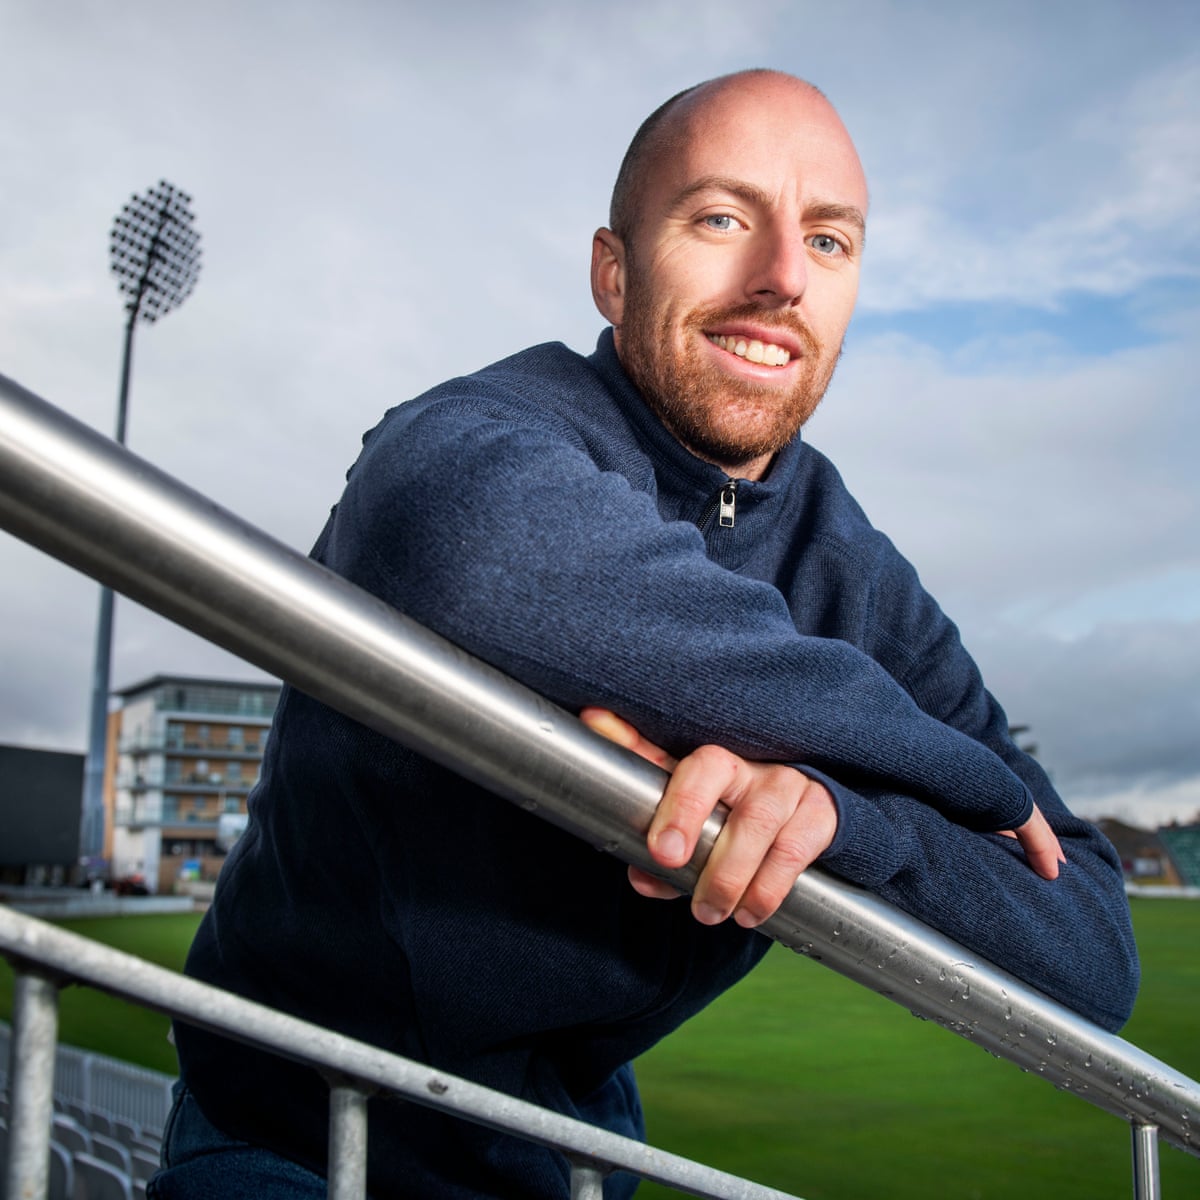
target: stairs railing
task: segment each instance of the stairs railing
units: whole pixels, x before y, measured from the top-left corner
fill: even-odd
[[[666,778],[660,770],[586,730],[576,719],[306,557],[283,545],[17,385],[0,377],[0,526],[363,723],[404,743],[629,863],[652,868],[643,839]],[[1136,1198],[1157,1196],[1157,1138],[1200,1156],[1200,1085],[878,899],[815,869],[805,872],[763,932],[1132,1124]],[[693,864],[670,877],[687,891],[721,826],[714,816]]]

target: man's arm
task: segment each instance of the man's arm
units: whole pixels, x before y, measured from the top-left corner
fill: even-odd
[[[800,635],[778,590],[713,565],[695,529],[661,520],[651,500],[614,473],[601,471],[570,439],[539,426],[538,417],[514,421],[508,399],[492,413],[474,397],[442,404],[435,414],[416,402],[371,441],[318,551],[328,564],[450,639],[569,709],[598,705],[614,710],[675,757],[715,743],[745,760],[796,764],[837,802],[838,828],[822,860],[832,870],[878,892],[1110,1028],[1126,1018],[1137,972],[1120,878],[1100,839],[1071,828],[1064,838],[1068,861],[1060,879],[1049,883],[1029,868],[1019,842],[974,831],[1011,829],[1028,821],[1034,806],[1030,789],[974,731],[982,718],[969,713],[954,724],[913,699],[921,690],[841,639]],[[1042,808],[1061,839],[1072,818],[1054,797],[1057,812]],[[948,692],[941,708],[976,704],[973,693],[961,700]]]
[[[862,884],[991,961],[996,962],[1111,1030],[1125,1022],[1137,990],[1136,950],[1126,923],[1119,918],[1098,922],[1095,908],[1105,909],[1111,882],[1095,869],[1094,830],[1070,817],[1062,826],[1075,834],[1071,865],[1047,819],[1038,809],[1023,829],[982,836],[960,828],[927,807],[894,795],[873,798],[887,824],[904,830],[897,868],[886,880],[857,874],[853,855],[828,854],[837,834],[837,812],[849,792],[831,781],[828,787],[791,766],[747,762],[715,746],[705,746],[679,762],[645,739],[631,726],[608,711],[590,708],[579,714],[586,725],[673,774],[647,836],[650,853],[665,869],[683,866],[694,852],[704,821],[719,802],[731,812],[699,877],[690,905],[697,919],[711,925],[732,915],[741,925],[754,927],[774,913],[802,871],[816,861]],[[631,866],[630,882],[641,895],[663,901],[680,895],[662,879]],[[1087,923],[1090,954],[1078,956],[1078,975],[1050,949],[1069,941]]]

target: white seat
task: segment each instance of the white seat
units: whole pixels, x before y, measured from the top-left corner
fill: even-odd
[[[77,1154],[74,1158],[75,1179],[73,1200],[132,1200],[132,1182],[129,1175],[103,1160],[89,1154]]]
[[[71,1154],[66,1148],[51,1140],[50,1150],[48,1200],[74,1200],[74,1168]]]
[[[51,1138],[69,1151],[72,1156],[79,1153],[90,1154],[92,1150],[91,1135],[79,1122],[72,1117],[63,1113],[54,1113],[52,1120]]]
[[[126,1175],[132,1175],[131,1153],[127,1147],[115,1139],[93,1131],[92,1136],[93,1155],[115,1166]]]
[[[160,1168],[160,1156],[140,1147],[134,1147],[131,1153],[131,1173],[135,1181],[139,1180],[146,1181]]]

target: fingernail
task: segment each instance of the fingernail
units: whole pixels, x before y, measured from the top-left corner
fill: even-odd
[[[683,835],[677,830],[669,828],[661,832],[655,839],[655,848],[659,857],[673,861],[678,861],[683,859],[686,853],[686,845]]]
[[[723,919],[723,915],[719,910],[708,904],[704,903],[699,903],[694,906],[693,914],[700,923],[707,925],[714,925],[719,923]]]
[[[761,923],[761,919],[755,914],[745,909],[738,909],[734,914],[734,919],[739,926],[749,929],[755,928]]]

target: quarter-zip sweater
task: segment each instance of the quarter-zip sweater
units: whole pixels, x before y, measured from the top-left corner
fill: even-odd
[[[1069,814],[1038,765],[1017,750],[957,631],[889,540],[871,526],[827,459],[799,438],[779,453],[763,481],[734,480],[689,453],[663,427],[621,369],[609,330],[586,359],[558,344],[538,346],[393,409],[369,435],[313,555],[316,559],[567,709],[608,706],[676,755],[715,742],[751,759],[787,762],[827,783],[838,805],[839,830],[821,865],[875,892],[1111,1030],[1129,1016],[1138,969],[1118,860],[1097,829]],[[641,1116],[629,1062],[751,969],[770,944],[754,931],[695,923],[685,902],[647,901],[631,891],[622,864],[291,688],[284,689],[251,807],[251,825],[231,855],[187,963],[189,973],[434,1066],[628,1134],[641,1134]],[[567,1165],[558,1154],[389,1099],[371,1101],[370,1188],[376,1197],[568,1196]],[[181,1026],[177,1036],[184,1076],[215,1125],[322,1169],[327,1087],[311,1071]],[[1005,831],[1027,819],[1035,800],[1062,841],[1067,860],[1057,881],[1038,878]],[[605,1195],[628,1195],[633,1182],[616,1176]]]

